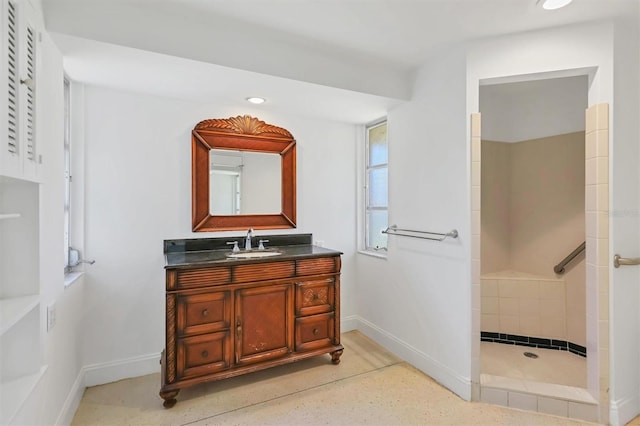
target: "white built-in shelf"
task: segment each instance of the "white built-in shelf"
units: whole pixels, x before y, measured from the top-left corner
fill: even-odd
[[[37,372],[8,381],[0,383],[2,390],[2,398],[0,398],[0,424],[4,425],[9,424],[32,392],[47,370],[47,365],[42,365]]]
[[[40,299],[39,295],[31,295],[27,296],[0,299],[0,336],[2,335],[17,323],[21,319],[34,309],[39,306]]]
[[[0,213],[0,220],[5,219],[19,218],[21,215],[18,213]]]

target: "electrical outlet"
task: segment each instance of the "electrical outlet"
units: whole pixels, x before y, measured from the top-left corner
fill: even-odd
[[[56,323],[56,307],[55,303],[51,303],[51,304],[47,306],[47,331],[50,331],[55,327]]]

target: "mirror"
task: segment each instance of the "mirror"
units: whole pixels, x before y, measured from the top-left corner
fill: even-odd
[[[296,228],[296,143],[291,134],[285,129],[268,124],[253,117],[246,115],[222,119],[204,120],[197,124],[192,132],[192,231],[203,232],[230,230]]]
[[[211,215],[265,214],[278,214],[281,209],[281,159],[279,154],[246,151],[211,149],[210,154],[210,174],[209,193],[210,206],[209,210]]]

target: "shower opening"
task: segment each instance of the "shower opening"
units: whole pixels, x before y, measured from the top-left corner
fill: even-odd
[[[581,251],[565,265],[564,273],[556,273],[553,268],[585,242],[585,111],[588,106],[588,76],[579,76],[480,86],[481,134],[480,261],[481,323],[480,364],[481,384],[493,386],[504,382],[524,392],[534,388],[542,390],[541,383],[587,389],[586,272],[585,250]]]

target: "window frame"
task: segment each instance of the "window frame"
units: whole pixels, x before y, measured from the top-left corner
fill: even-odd
[[[73,265],[71,265],[70,253],[71,251],[71,184],[72,180],[71,169],[71,82],[65,74],[63,81],[64,92],[63,96],[64,102],[64,134],[63,138],[64,150],[64,238],[64,255],[65,261],[64,270],[65,274],[72,272]]]
[[[387,178],[386,182],[388,194],[388,177],[389,163],[388,152],[389,148],[388,127],[388,121],[386,116],[382,118],[369,123],[364,126],[364,161],[363,165],[364,179],[364,190],[362,214],[363,228],[363,232],[362,245],[364,253],[382,257],[386,257],[388,249],[388,244],[383,247],[377,246],[372,246],[370,239],[370,212],[375,211],[386,211],[387,215],[387,225],[389,216],[389,200],[387,200],[386,206],[371,206],[370,201],[370,170],[387,169]],[[370,149],[369,138],[371,130],[381,126],[386,124],[387,128],[386,149],[387,147],[387,162],[370,166]]]

